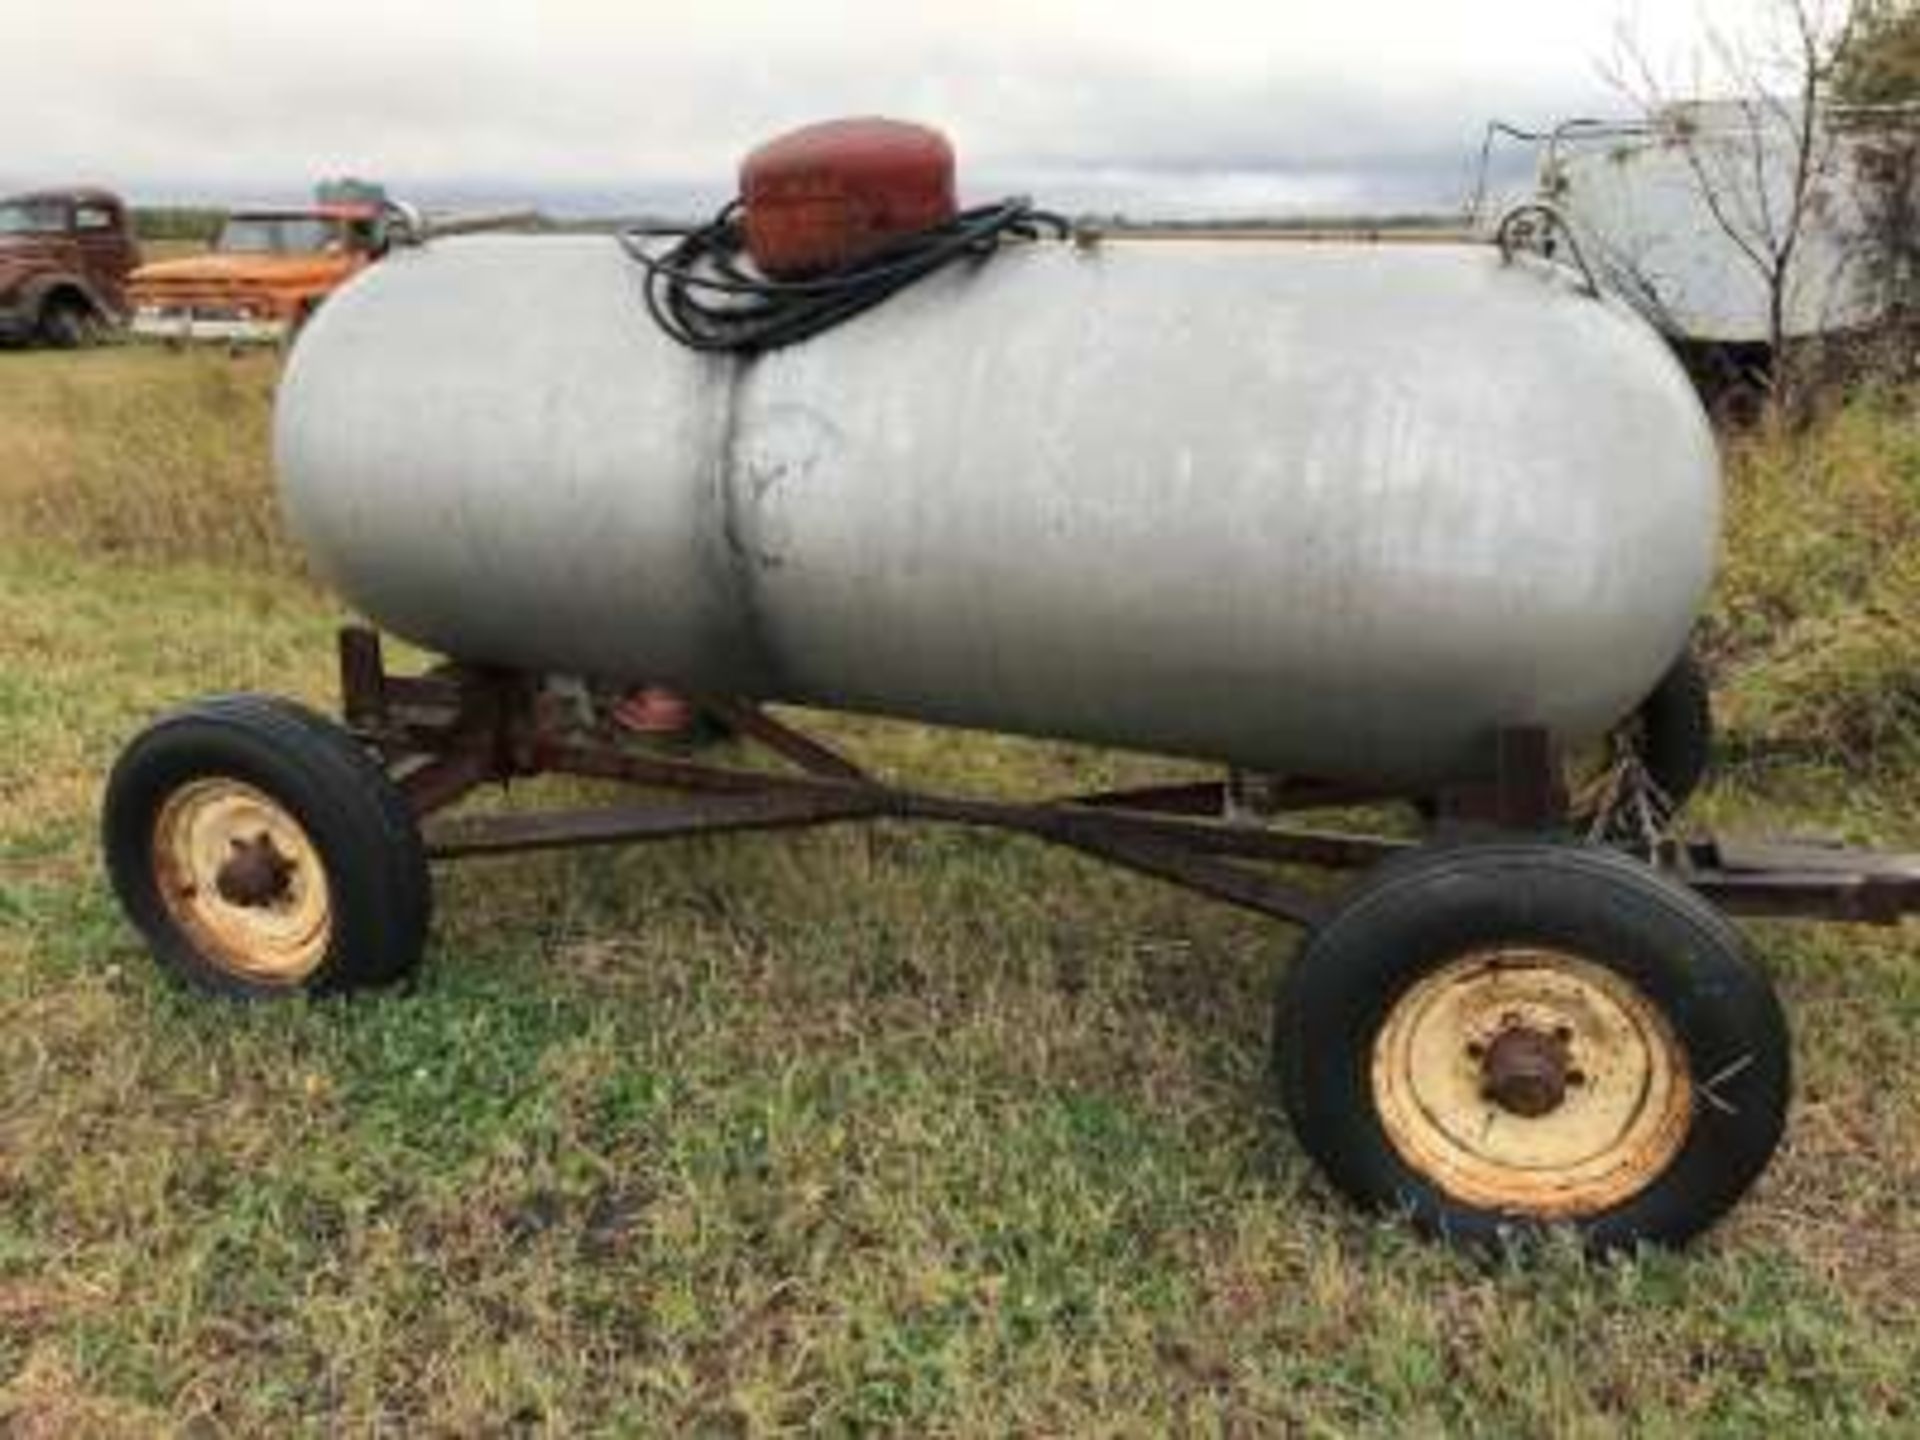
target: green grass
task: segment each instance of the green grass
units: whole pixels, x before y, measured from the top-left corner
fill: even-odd
[[[50,539],[99,553],[214,561],[260,569],[297,570],[297,558],[281,532],[269,501],[268,404],[278,359],[269,353],[235,356],[209,349],[172,353],[145,345],[128,344],[72,355],[0,351],[0,532]]]
[[[1920,1427],[1920,941],[1898,933],[1764,927],[1753,932],[1796,1020],[1799,1091],[1787,1147],[1752,1198],[1695,1250],[1597,1266],[1559,1249],[1525,1262],[1473,1261],[1353,1213],[1327,1192],[1270,1111],[1264,1078],[1269,999],[1293,942],[1274,925],[1014,839],[899,827],[480,863],[441,872],[434,948],[413,994],[246,1010],[191,998],[162,980],[118,917],[97,872],[92,814],[115,748],[157,708],[206,690],[255,687],[327,702],[334,603],[294,576],[277,541],[215,565],[194,530],[128,526],[149,485],[187,486],[194,454],[217,456],[248,534],[268,533],[260,436],[267,368],[120,352],[72,357],[0,356],[0,492],[43,497],[0,518],[0,1433],[65,1434],[939,1433],[1902,1434]],[[1703,812],[1754,829],[1824,830],[1920,846],[1920,749],[1900,686],[1912,683],[1904,562],[1920,465],[1902,400],[1855,409],[1813,437],[1766,439],[1739,461],[1733,560],[1711,632],[1734,764]],[[1125,773],[1124,763],[1084,751],[847,720],[833,729],[890,767],[952,782],[1031,790]],[[62,455],[101,482],[59,497],[27,454]],[[132,436],[179,435],[150,473]],[[1852,627],[1866,637],[1839,655],[1821,637]]]

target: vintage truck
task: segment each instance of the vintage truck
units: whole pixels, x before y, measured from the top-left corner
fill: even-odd
[[[102,189],[78,188],[33,192],[0,199],[0,343],[41,343],[65,349],[87,344],[123,322],[127,311],[126,279],[141,261],[126,207],[119,197]]]
[[[134,335],[171,342],[214,342],[232,345],[287,343],[331,292],[387,251],[389,208],[378,201],[358,201],[236,210],[228,216],[210,252],[143,266],[130,279]]]

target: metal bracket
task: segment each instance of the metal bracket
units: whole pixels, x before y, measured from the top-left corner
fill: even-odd
[[[1437,797],[1439,819],[1450,822],[1485,825],[1516,832],[1538,833],[1561,828],[1568,822],[1570,807],[1558,750],[1549,731],[1535,725],[1500,728],[1493,737],[1493,772],[1490,779],[1444,787]]]

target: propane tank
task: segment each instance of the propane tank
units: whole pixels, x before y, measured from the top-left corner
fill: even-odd
[[[366,614],[403,637],[461,660],[1065,738],[1302,774],[1419,786],[1482,772],[1496,726],[1540,724],[1568,742],[1598,734],[1633,710],[1684,645],[1710,580],[1720,519],[1715,445],[1692,389],[1657,334],[1623,305],[1593,297],[1551,265],[1469,245],[1152,240],[1010,246],[986,265],[953,267],[810,342],[747,361],[688,352],[647,321],[639,269],[605,237],[472,237],[396,255],[330,301],[302,336],[280,390],[276,447],[285,513],[316,569]]]
[[[894,239],[945,224],[957,215],[954,151],[944,136],[928,127],[887,119],[858,117],[807,126],[763,144],[745,158],[739,174],[748,252],[763,274],[782,279],[802,278],[840,268],[868,257]]]

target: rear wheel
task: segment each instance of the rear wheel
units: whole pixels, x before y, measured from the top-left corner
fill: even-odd
[[[76,349],[90,344],[97,334],[97,328],[92,310],[85,303],[61,296],[49,301],[41,316],[39,328],[42,340],[50,347],[60,349]]]
[[[1763,1172],[1781,1136],[1789,1091],[1789,1040],[1776,996],[1730,924],[1696,895],[1635,861],[1605,850],[1517,842],[1420,853],[1371,880],[1312,937],[1289,979],[1275,1021],[1275,1061],[1282,1100],[1304,1146],[1338,1187],[1366,1206],[1405,1213],[1423,1230],[1474,1243],[1566,1224],[1592,1249],[1684,1241],[1722,1216]]]
[[[1700,662],[1689,651],[1683,652],[1636,711],[1596,746],[1594,755],[1574,758],[1569,783],[1577,812],[1589,820],[1597,812],[1619,803],[1618,787],[1634,767],[1652,784],[1662,811],[1669,816],[1681,810],[1704,783],[1710,769],[1714,735],[1710,688]]]
[[[375,758],[341,728],[290,701],[239,694],[203,700],[163,717],[126,747],[109,781],[102,819],[107,868],[123,907],[162,967],[202,990],[248,999],[340,992],[396,981],[415,968],[423,947],[430,906],[430,883],[418,829],[406,801]]]

